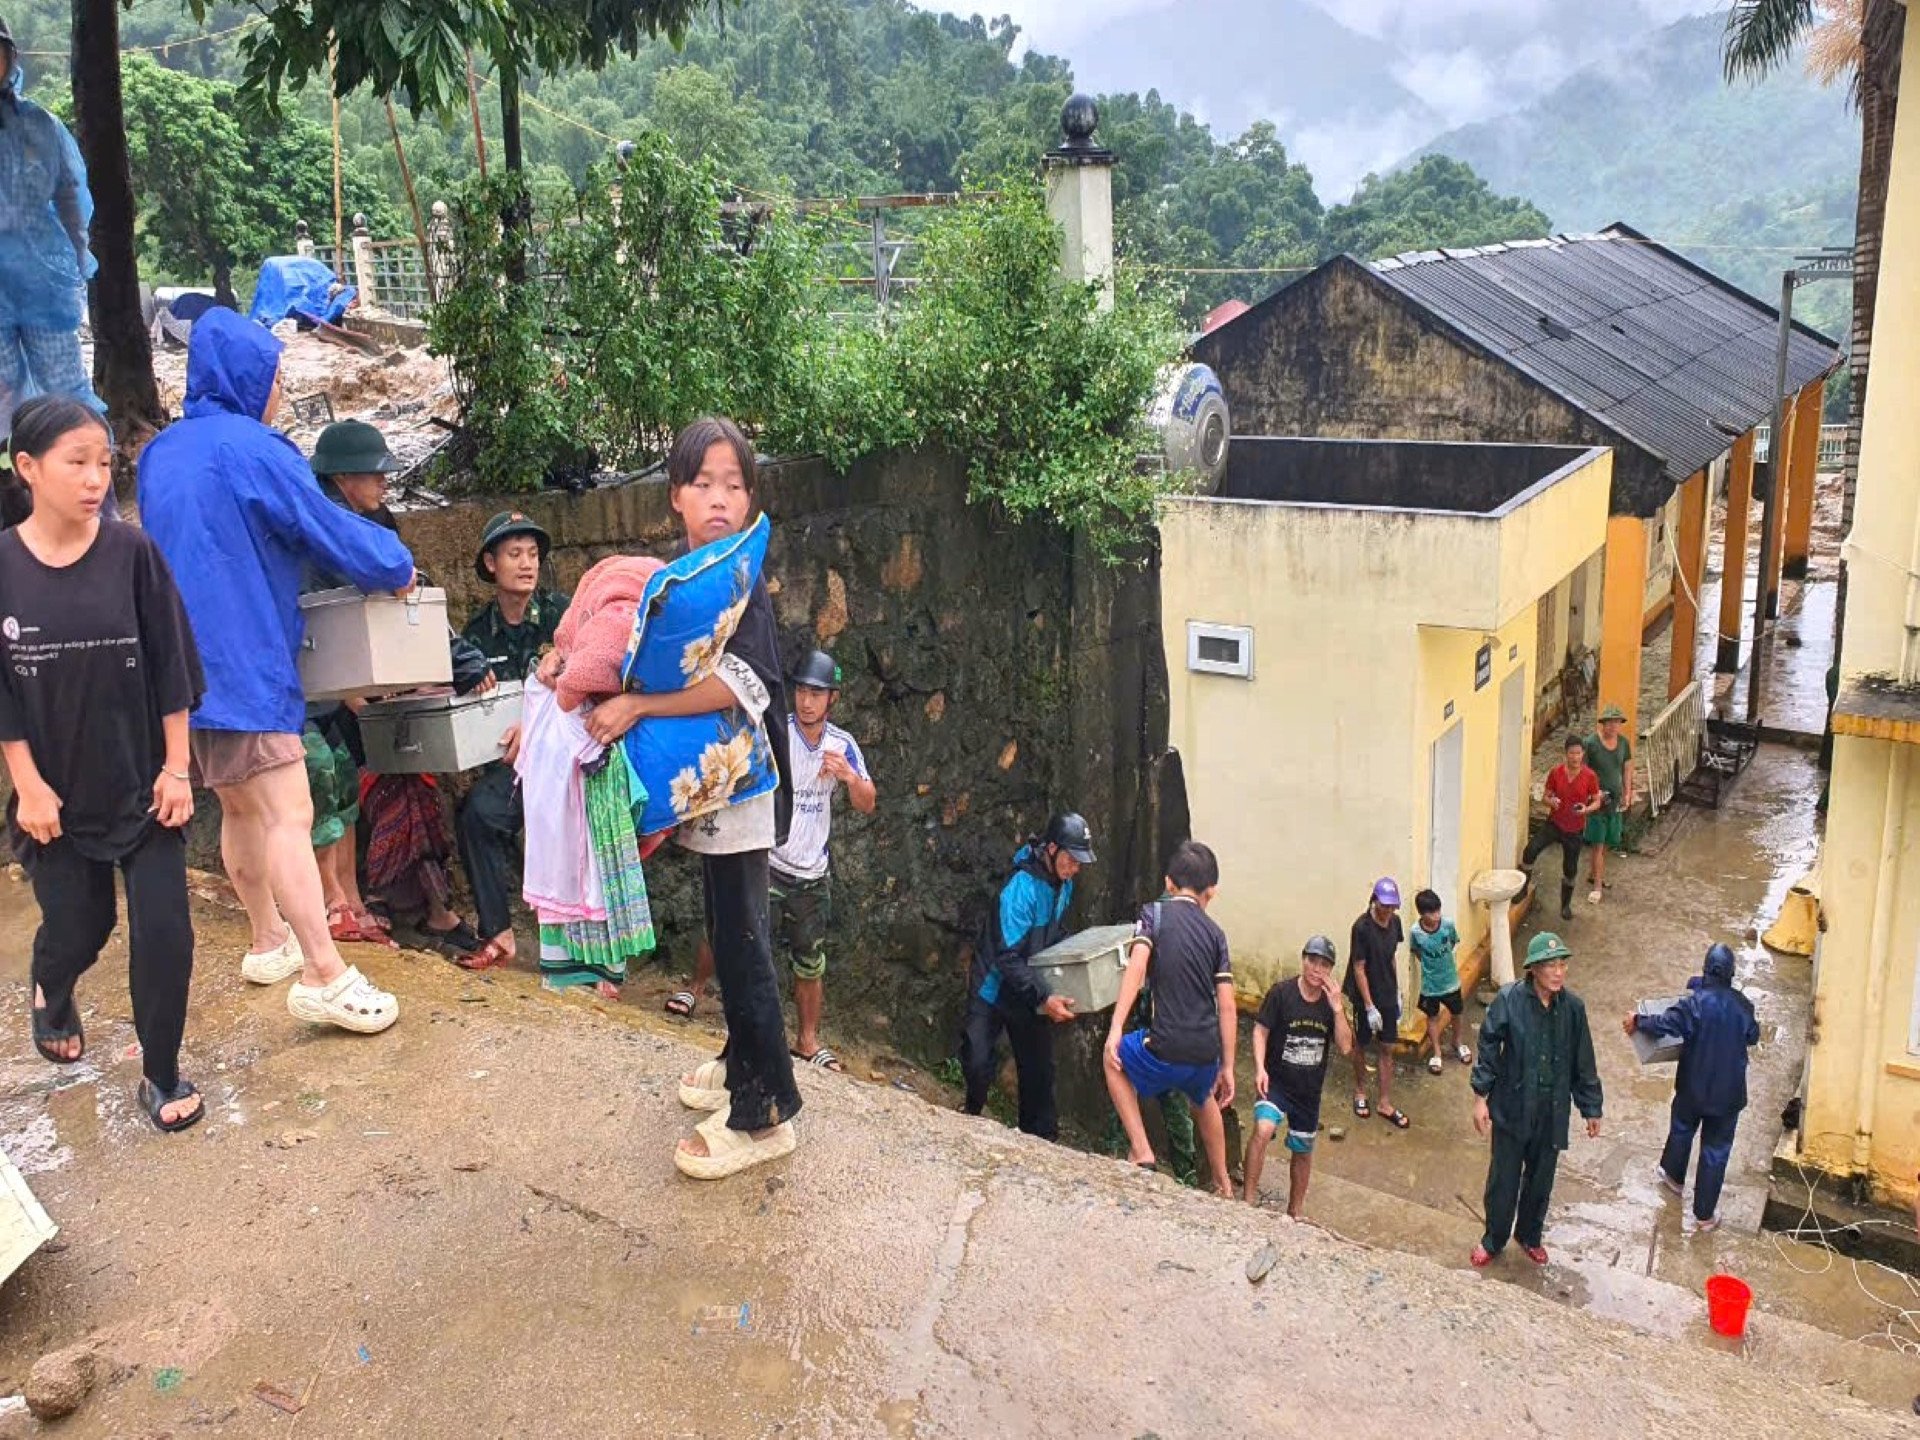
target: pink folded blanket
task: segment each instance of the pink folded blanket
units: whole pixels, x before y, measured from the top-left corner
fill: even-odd
[[[665,566],[654,558],[615,556],[596,563],[582,578],[555,635],[555,647],[565,663],[554,688],[561,707],[570,713],[587,700],[607,697],[622,692],[621,672],[633,630],[638,603],[651,576]]]

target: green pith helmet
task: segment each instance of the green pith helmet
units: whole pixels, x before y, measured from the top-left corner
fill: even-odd
[[[520,535],[531,535],[537,541],[541,563],[544,564],[551,545],[551,537],[545,529],[525,514],[517,511],[503,511],[492,517],[484,527],[474,562],[475,572],[481,580],[490,585],[495,582],[495,576],[487,569],[486,558],[497,545],[509,538]]]
[[[1604,723],[1610,721],[1625,722],[1627,717],[1622,708],[1616,704],[1607,706],[1598,717],[1598,723]]]
[[[328,425],[319,435],[311,463],[314,474],[322,476],[392,474],[404,468],[392,454],[383,433],[374,426],[361,421],[349,420]]]
[[[1533,937],[1529,942],[1525,959],[1525,969],[1548,961],[1571,959],[1571,952],[1564,944],[1558,935],[1551,932],[1543,932]]]

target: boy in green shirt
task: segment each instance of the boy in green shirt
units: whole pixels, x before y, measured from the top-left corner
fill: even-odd
[[[1461,1066],[1473,1063],[1472,1051],[1461,1042],[1460,1021],[1464,1006],[1462,986],[1455,956],[1460,937],[1453,923],[1443,918],[1441,900],[1437,893],[1427,888],[1415,896],[1416,922],[1408,934],[1410,948],[1420,964],[1418,1007],[1427,1018],[1426,1043],[1430,1048],[1429,1073],[1440,1074],[1443,1068],[1443,1049],[1451,1049]],[[1444,1037],[1450,1037],[1452,1044],[1443,1047]]]
[[[1631,743],[1622,732],[1626,714],[1616,705],[1609,705],[1599,716],[1597,733],[1584,741],[1586,763],[1594,770],[1603,793],[1604,807],[1586,821],[1584,840],[1592,849],[1589,902],[1599,904],[1608,885],[1605,876],[1608,847],[1619,848],[1623,843],[1625,815],[1635,799]]]

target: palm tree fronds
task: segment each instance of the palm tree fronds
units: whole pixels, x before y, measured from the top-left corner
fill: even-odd
[[[1823,86],[1830,86],[1840,79],[1857,77],[1863,55],[1866,0],[1820,0],[1821,17],[1809,36],[1805,61],[1807,73]]]
[[[1723,51],[1723,68],[1728,81],[1744,78],[1758,81],[1780,66],[1815,24],[1820,5],[1814,0],[1736,0],[1728,14]]]

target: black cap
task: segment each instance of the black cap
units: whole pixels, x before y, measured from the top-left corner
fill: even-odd
[[[1314,935],[1308,939],[1303,948],[1303,957],[1311,956],[1332,964],[1336,962],[1336,952],[1333,942],[1325,935]]]
[[[495,577],[487,568],[485,560],[495,547],[508,538],[519,535],[530,535],[536,539],[543,564],[551,546],[551,537],[545,529],[524,513],[516,511],[502,511],[493,516],[484,527],[473,565],[477,575],[485,584],[495,584]]]
[[[797,686],[827,690],[836,690],[840,688],[842,677],[841,668],[831,655],[817,649],[810,652],[795,669],[792,679]]]
[[[14,38],[5,16],[0,16],[0,45],[5,45],[17,48]]]
[[[1054,815],[1049,821],[1043,842],[1058,848],[1083,864],[1092,864],[1096,861],[1090,828],[1084,818],[1076,813],[1067,812]]]

